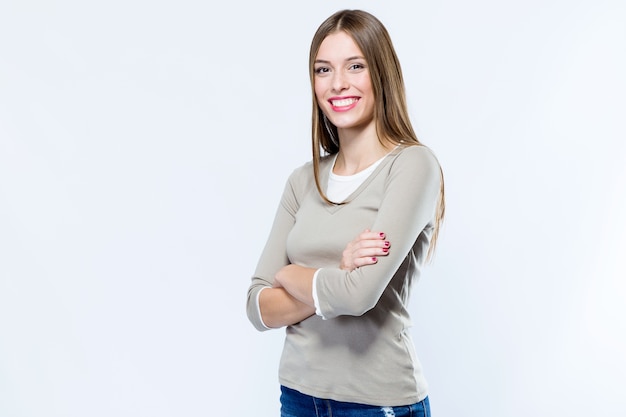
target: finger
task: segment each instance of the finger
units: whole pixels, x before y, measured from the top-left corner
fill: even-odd
[[[354,262],[355,267],[359,267],[363,266],[370,265],[377,263],[378,261],[377,257],[373,256],[368,256],[370,257],[357,258]]]
[[[366,240],[362,240],[351,245],[350,250],[354,252],[357,252],[364,249],[375,248],[385,248],[389,249],[391,246],[390,242],[386,240],[374,239],[370,239]]]
[[[382,240],[386,238],[386,234],[384,232],[376,231],[373,232],[366,229],[367,230],[359,234],[355,240],[357,241],[364,240]]]
[[[364,259],[379,256],[384,256],[388,255],[389,251],[389,247],[370,247],[368,248],[363,248],[358,250],[353,253],[352,259],[354,259],[353,263],[355,264],[357,259]]]

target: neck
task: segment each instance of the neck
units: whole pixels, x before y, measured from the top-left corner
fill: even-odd
[[[339,175],[353,175],[365,169],[391,151],[394,146],[387,142],[381,143],[376,133],[375,128],[363,130],[358,132],[350,130],[343,130],[339,131],[340,148],[338,153],[333,172]]]

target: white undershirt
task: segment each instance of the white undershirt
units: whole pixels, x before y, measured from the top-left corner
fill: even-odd
[[[333,168],[336,162],[337,154],[336,154],[330,168],[329,179],[326,194],[329,199],[334,202],[342,202],[360,186],[365,180],[376,168],[382,161],[386,157],[384,156],[365,169],[353,175],[338,175],[333,173]]]

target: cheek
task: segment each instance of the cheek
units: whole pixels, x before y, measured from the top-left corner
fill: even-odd
[[[319,105],[323,107],[324,106],[327,104],[323,90],[319,89],[316,86],[316,89],[314,90],[317,101]]]
[[[318,81],[316,81],[314,85],[314,91],[316,98],[317,96],[318,101],[321,101],[323,98],[324,90],[323,83]]]
[[[359,88],[360,90],[366,94],[371,95],[373,94],[373,90],[371,82],[369,78],[365,78],[361,80],[360,79]]]
[[[369,72],[365,71],[357,75],[359,76],[353,80],[353,85],[358,88],[362,92],[368,94],[373,94],[373,86],[371,81]]]

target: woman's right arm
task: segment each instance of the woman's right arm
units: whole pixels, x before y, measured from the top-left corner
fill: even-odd
[[[315,313],[315,308],[298,300],[283,288],[278,286],[275,280],[274,287],[263,289],[259,295],[259,309],[262,320],[267,328],[277,328],[297,323],[309,317]],[[350,271],[359,267],[375,264],[378,256],[387,256],[391,245],[385,238],[385,234],[381,232],[372,232],[367,229],[346,245],[342,254],[341,269]]]
[[[280,287],[276,288],[264,288],[260,293],[259,297],[260,313],[264,324],[270,328],[277,328],[297,323],[309,317],[315,313],[315,309],[308,305],[299,301],[290,295],[285,289]]]
[[[246,306],[248,318],[257,330],[261,331],[293,324],[299,322],[315,313],[313,309],[297,300],[276,284],[275,275],[283,267],[290,264],[286,246],[287,238],[295,223],[295,216],[299,208],[299,194],[302,190],[307,188],[307,184],[302,182],[307,179],[302,170],[296,170],[292,174],[286,184],[267,240],[258,262],[248,290]]]
[[[258,295],[259,312],[262,322],[266,328],[277,328],[297,323],[315,314],[315,308],[308,304],[301,302],[274,281],[274,287],[264,287]],[[375,264],[378,256],[387,256],[391,244],[385,240],[385,234],[380,232],[372,232],[367,229],[348,243],[342,254],[341,269],[350,271],[358,267]]]

